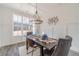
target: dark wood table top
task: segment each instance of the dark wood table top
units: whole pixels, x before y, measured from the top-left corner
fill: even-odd
[[[29,39],[33,41],[42,46],[50,50],[52,48],[58,44],[58,40],[57,40],[53,38],[48,38],[48,40],[42,40],[42,37],[40,36],[33,35],[29,35],[28,34],[27,39]]]

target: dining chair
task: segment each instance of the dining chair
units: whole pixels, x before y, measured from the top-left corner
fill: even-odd
[[[52,49],[46,53],[43,54],[48,56],[67,56],[71,46],[72,38],[70,36],[66,36],[66,38],[63,39],[63,38],[59,38],[58,45],[57,46],[55,46],[55,48],[53,48],[53,51],[52,51]],[[44,51],[44,52],[46,52]],[[53,52],[51,53],[51,52]],[[47,51],[47,50],[46,50]],[[51,51],[51,52],[50,51]]]
[[[26,43],[29,45],[26,45],[27,53],[27,54],[32,53],[32,57],[33,56],[33,52],[36,50],[37,46],[38,45],[34,44],[35,43],[31,40],[29,39],[25,39],[27,40]],[[30,35],[32,35],[32,32],[27,32],[27,36]],[[29,50],[29,49],[33,49],[30,51]],[[27,43],[27,42],[28,42],[29,43]],[[28,46],[28,47],[27,48],[27,46]],[[31,47],[32,48],[30,48],[30,47]]]

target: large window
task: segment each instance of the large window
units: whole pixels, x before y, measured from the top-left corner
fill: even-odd
[[[13,17],[13,26],[14,24],[13,29],[13,35],[15,36],[19,36],[26,35],[26,33],[27,31],[32,29],[32,25],[31,20],[29,17],[22,16],[14,14]]]

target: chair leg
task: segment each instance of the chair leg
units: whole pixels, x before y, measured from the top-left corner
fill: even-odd
[[[27,54],[32,53],[32,57],[33,55],[33,54],[36,49],[34,48],[33,47],[32,51],[28,52],[28,51],[27,49]]]
[[[28,54],[28,50],[27,48],[26,54]]]
[[[28,55],[28,50],[26,52]]]
[[[32,52],[32,57],[33,55],[33,50]]]
[[[34,48],[33,48],[32,52],[32,56],[33,56]]]

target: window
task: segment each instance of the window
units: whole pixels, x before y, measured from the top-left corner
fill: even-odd
[[[27,30],[31,30],[32,28],[32,23],[29,21],[31,21],[29,17],[22,16],[14,14],[13,17],[13,26],[14,24],[13,29],[13,35],[15,36],[19,36],[26,35]]]

